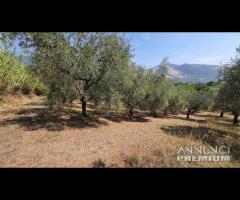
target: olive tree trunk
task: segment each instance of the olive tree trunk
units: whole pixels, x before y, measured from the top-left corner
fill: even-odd
[[[82,110],[82,115],[83,117],[87,117],[86,108],[86,106],[87,102],[85,97],[84,96],[81,98]]]
[[[235,113],[233,123],[235,126],[238,122],[238,116],[240,115],[236,114]]]
[[[224,116],[224,112],[221,112],[219,117],[223,118]]]
[[[187,114],[187,115],[186,119],[190,119],[190,117],[191,109],[188,109]]]
[[[164,110],[164,115],[167,115],[167,109]]]
[[[129,110],[129,117],[132,118],[133,116],[133,111],[134,107],[132,105]]]

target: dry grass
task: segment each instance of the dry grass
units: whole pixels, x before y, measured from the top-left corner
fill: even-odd
[[[210,113],[199,113],[190,120],[185,120],[185,115],[156,117],[146,116],[142,113],[138,112],[134,120],[129,120],[124,113],[118,113],[106,112],[100,108],[96,110],[91,104],[88,109],[89,118],[79,118],[79,112],[80,108],[78,103],[71,108],[65,108],[60,115],[54,116],[48,111],[42,99],[31,101],[24,105],[20,104],[12,109],[0,115],[0,167],[239,167],[239,162],[223,163],[176,162],[176,156],[178,149],[181,145],[200,145],[204,143],[208,145],[202,138],[196,137],[196,134],[177,134],[173,131],[177,126],[186,127],[190,127],[194,130],[200,126],[206,130],[210,130],[217,129],[217,134],[215,136],[219,139],[219,130],[223,131],[226,140],[232,140],[239,132],[239,127],[232,127],[227,115],[225,121],[218,120]],[[184,128],[191,132],[195,132],[190,129]],[[208,122],[210,118],[214,121]]]
[[[1,99],[0,100],[0,114],[3,115],[9,113],[13,111],[20,106],[24,105],[28,103],[34,103],[36,100],[36,102],[41,99],[43,99],[43,97],[41,97],[34,95],[24,96],[26,95],[8,95],[0,98],[3,98]]]
[[[193,145],[198,146],[203,144],[199,141],[193,140],[189,138],[171,138],[165,138],[167,143],[163,144],[162,142],[156,143],[151,146],[146,146],[138,145],[122,154],[120,158],[117,162],[111,163],[104,162],[104,160],[101,160],[105,167],[130,168],[167,168],[186,167],[190,168],[199,167],[211,168],[220,167],[222,168],[227,167],[240,167],[240,165],[237,161],[231,162],[183,162],[185,161],[179,162],[176,161],[176,157],[177,151],[180,146],[188,146]]]

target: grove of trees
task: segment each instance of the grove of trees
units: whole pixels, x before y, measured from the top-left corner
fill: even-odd
[[[236,48],[236,55],[234,59],[232,59],[230,63],[225,65],[220,72],[220,79],[222,83],[222,85],[220,89],[219,90],[218,95],[216,99],[216,103],[219,108],[221,109],[222,113],[227,112],[231,112],[234,116],[233,124],[237,124],[238,123],[238,119],[240,112],[240,56],[240,48]]]
[[[132,62],[132,54],[131,47],[126,39],[122,35],[115,33],[98,33],[56,32],[41,33],[35,32],[32,33],[21,32],[17,33],[1,33],[0,70],[0,95],[4,95],[9,90],[15,91],[20,89],[24,94],[24,89],[28,86],[32,88],[29,92],[33,91],[37,89],[43,91],[47,95],[50,109],[54,109],[61,108],[66,103],[71,103],[77,99],[81,104],[81,113],[82,117],[87,117],[87,102],[91,101],[97,105],[104,104],[110,109],[117,107],[120,105],[124,106],[127,110],[129,117],[134,118],[134,109],[141,109],[155,115],[162,114],[177,114],[180,112],[186,112],[186,118],[190,118],[191,115],[202,110],[214,110],[220,112],[222,117],[224,112],[231,112],[234,117],[233,123],[237,124],[240,111],[240,49],[237,49],[237,55],[231,62],[223,67],[217,82],[201,83],[178,83],[168,78],[167,59],[163,59],[159,65],[153,68],[145,66],[140,66]],[[15,54],[6,47],[6,44],[12,44],[17,45],[32,58],[29,65],[24,64]]]

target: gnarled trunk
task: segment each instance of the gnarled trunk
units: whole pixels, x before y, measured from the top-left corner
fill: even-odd
[[[238,122],[238,116],[240,115],[236,114],[235,113],[233,123],[235,126]]]
[[[82,108],[82,115],[83,117],[87,117],[86,108],[86,104],[87,102],[85,97],[84,96],[81,98]]]
[[[167,109],[164,110],[164,115],[167,115]]]
[[[188,109],[187,114],[187,115],[186,119],[190,119],[190,117],[191,109]]]
[[[224,112],[221,112],[219,117],[223,118],[224,116]]]
[[[129,117],[132,118],[133,116],[133,111],[134,107],[132,105],[129,110]]]

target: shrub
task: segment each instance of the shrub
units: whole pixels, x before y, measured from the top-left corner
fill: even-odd
[[[44,91],[40,88],[36,87],[34,90],[34,94],[38,96],[43,96],[44,95]]]
[[[34,90],[34,94],[38,96],[48,95],[47,94],[47,87],[44,85],[42,84],[44,83],[38,82],[35,87]]]
[[[21,93],[24,95],[28,95],[32,92],[33,88],[32,87],[29,83],[26,82],[25,81],[21,87]]]

